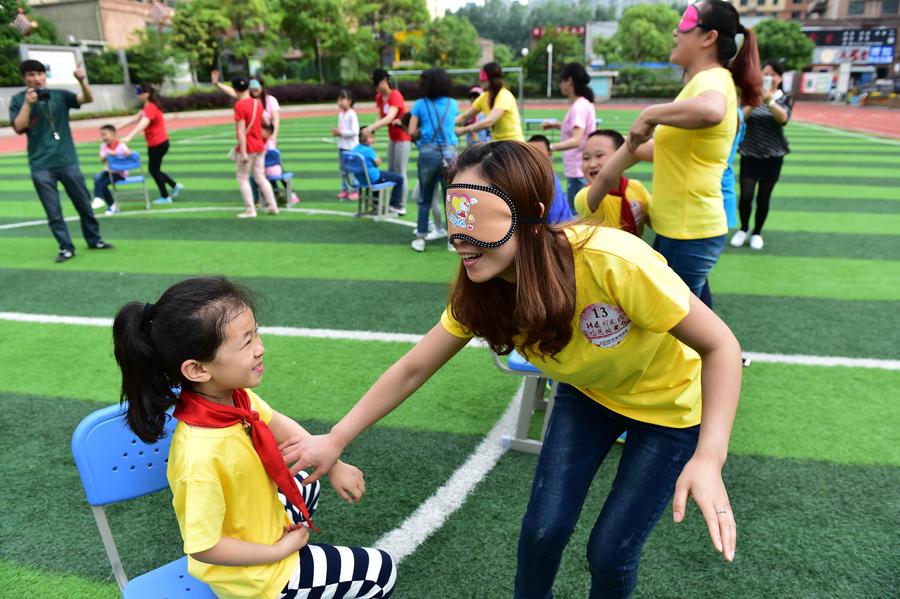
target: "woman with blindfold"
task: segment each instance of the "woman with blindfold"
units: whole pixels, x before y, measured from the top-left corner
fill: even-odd
[[[406,355],[393,365],[327,435],[285,441],[281,453],[294,470],[315,468],[314,478],[327,472],[352,440],[407,399],[474,337],[482,337],[497,354],[516,348],[546,375],[560,382],[521,529],[515,585],[516,598],[549,598],[561,556],[576,523],[595,473],[622,431],[629,432],[613,486],[592,530],[587,550],[591,574],[591,597],[627,597],[634,591],[642,548],[670,500],[675,522],[683,520],[688,495],[701,509],[714,547],[730,562],[735,554],[736,525],[721,474],[741,385],[740,347],[728,327],[697,298],[657,253],[635,236],[615,229],[585,225],[552,225],[545,222],[554,196],[553,170],[546,156],[527,144],[508,141],[473,145],[460,155],[451,173],[446,198],[449,237],[462,261],[448,304],[438,323]]]
[[[645,108],[631,127],[627,143],[607,165],[608,177],[601,174],[592,186],[588,199],[589,206],[596,206],[620,178],[611,175],[617,167],[623,169],[640,160],[653,160],[653,203],[650,208],[650,217],[657,235],[653,245],[668,261],[669,265],[708,306],[713,305],[707,279],[723,248],[728,227],[722,192],[722,181],[738,128],[738,89],[743,105],[757,106],[761,99],[761,80],[758,51],[754,34],[739,23],[739,16],[734,6],[722,0],[702,0],[688,7],[673,34],[675,43],[669,60],[685,69],[685,85],[674,101]],[[744,36],[739,50],[736,35]]]

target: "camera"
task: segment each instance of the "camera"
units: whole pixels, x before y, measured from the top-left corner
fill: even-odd
[[[49,90],[42,88],[36,88],[34,91],[36,92],[38,101],[50,101],[50,95]]]

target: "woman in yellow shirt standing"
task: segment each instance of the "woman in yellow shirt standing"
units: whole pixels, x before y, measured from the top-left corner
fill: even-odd
[[[729,328],[696,298],[656,252],[632,234],[604,227],[551,225],[543,217],[554,194],[554,177],[546,157],[525,143],[495,142],[471,146],[457,159],[446,199],[450,238],[462,262],[447,308],[438,322],[411,351],[394,364],[326,435],[286,442],[283,446],[284,459],[296,469],[315,467],[315,476],[327,472],[353,439],[408,398],[475,336],[484,338],[495,352],[507,353],[515,347],[548,376],[560,382],[519,539],[516,598],[550,597],[559,562],[598,468],[622,431],[629,431],[615,481],[591,534],[587,552],[592,580],[591,597],[627,597],[634,591],[642,547],[674,494],[673,519],[683,520],[688,495],[700,506],[715,548],[730,562],[735,552],[736,527],[721,473],[741,385],[740,348]]]
[[[499,64],[492,62],[484,65],[480,74],[481,81],[486,84],[487,90],[480,95],[465,112],[459,115],[456,120],[456,134],[460,136],[490,128],[493,141],[511,140],[516,141],[525,141],[523,135],[518,107],[515,96],[504,84],[502,69]],[[464,126],[458,126],[468,121],[479,112],[484,113],[487,118]]]
[[[649,106],[643,110],[631,128],[626,151],[638,154],[631,161],[650,159],[654,162],[650,216],[656,235],[653,247],[667,259],[669,265],[708,306],[713,305],[707,279],[723,248],[728,228],[722,194],[722,179],[737,130],[738,85],[744,105],[758,106],[761,96],[761,77],[755,35],[739,23],[739,16],[734,6],[722,0],[704,0],[688,7],[674,33],[675,44],[669,61],[684,68],[686,85],[673,102]],[[608,192],[599,185],[590,192],[596,204]],[[739,51],[736,40],[737,34],[745,36]],[[638,148],[653,137],[652,145]]]

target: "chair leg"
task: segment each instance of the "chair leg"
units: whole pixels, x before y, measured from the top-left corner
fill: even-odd
[[[124,590],[128,582],[124,569],[105,514],[105,510],[99,506],[90,506],[96,521],[100,535],[116,580],[120,590]]]

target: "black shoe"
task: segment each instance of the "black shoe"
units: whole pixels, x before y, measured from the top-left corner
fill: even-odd
[[[72,250],[64,249],[60,249],[58,254],[55,259],[56,263],[61,263],[66,261],[74,257],[74,253]]]
[[[113,245],[109,243],[105,242],[101,240],[95,244],[89,246],[89,249],[96,250],[103,250],[112,249]]]

